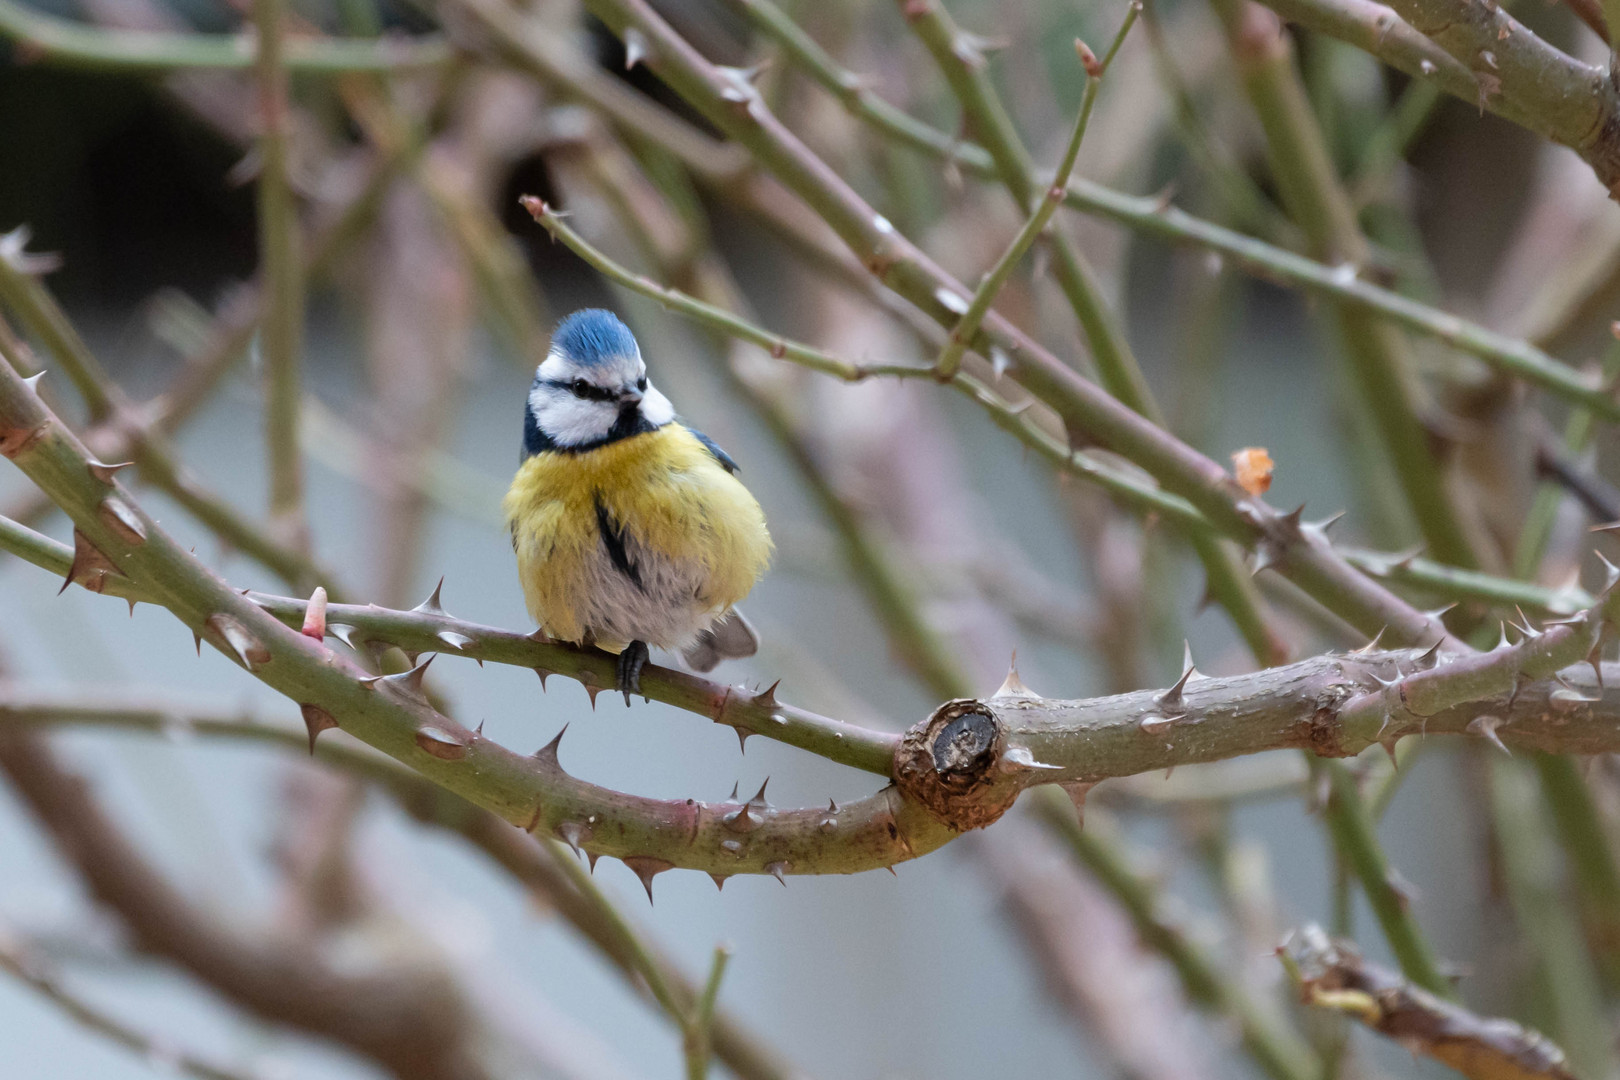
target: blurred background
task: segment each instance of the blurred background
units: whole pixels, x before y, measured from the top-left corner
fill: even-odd
[[[444,607],[478,623],[529,629],[498,503],[518,459],[524,394],[554,321],[582,305],[613,307],[635,330],[654,377],[683,415],[726,447],[766,509],[779,555],[746,606],[765,642],[759,656],[716,673],[834,717],[898,732],[953,692],[875,601],[886,581],[916,610],[953,685],[987,695],[1009,667],[1046,696],[1081,697],[1173,682],[1187,641],[1202,672],[1225,675],[1256,666],[1225,614],[1201,604],[1202,570],[1176,535],[1027,454],[975,405],[928,382],[844,384],[723,341],[604,280],[526,217],[516,196],[540,194],[611,257],[855,361],[929,363],[942,338],[872,289],[801,208],[751,194],[720,159],[707,177],[516,61],[471,6],[297,0],[288,17],[296,35],[453,42],[445,60],[391,76],[294,72],[287,166],[308,263],[302,422],[311,563],[276,563],[223,538],[162,484],[142,487],[143,504],[238,587],[303,596],[318,582],[363,602],[411,607],[443,580]],[[680,1034],[551,908],[467,845],[288,748],[200,735],[179,716],[251,717],[299,731],[297,712],[155,609],[91,595],[9,557],[0,559],[0,666],[15,687],[172,703],[176,718],[156,733],[71,724],[49,738],[136,851],[196,905],[252,940],[299,939],[344,973],[432,972],[476,1018],[472,1039],[489,1076],[660,1077],[680,1074]],[[721,940],[735,949],[720,1002],[807,1076],[862,1078],[1259,1076],[1230,1013],[1195,1000],[1105,886],[1028,813],[1019,813],[888,875],[735,879],[721,892],[695,872],[661,875],[653,908],[626,867],[604,859],[595,879],[694,978]],[[188,404],[166,418],[191,484],[253,524],[269,520],[259,343],[253,335],[259,125],[252,71],[133,71],[114,61],[61,62],[26,33],[28,10],[92,27],[239,33],[251,14],[230,0],[84,0],[20,9],[7,0],[0,53],[0,230],[28,227],[27,249],[58,260],[45,280],[131,400]],[[1590,366],[1603,358],[1620,277],[1620,220],[1581,160],[1459,100],[1416,100],[1405,78],[1331,38],[1294,36],[1307,98],[1370,243],[1367,277]],[[1067,212],[1060,226],[1092,264],[1174,432],[1218,460],[1253,445],[1277,461],[1271,504],[1348,514],[1334,535],[1345,546],[1397,552],[1419,542],[1322,302],[1239,272],[1216,256]],[[1155,917],[1194,944],[1263,1011],[1357,1076],[1448,1074],[1376,1037],[1300,1013],[1271,951],[1288,929],[1313,921],[1355,936],[1370,959],[1392,962],[1364,902],[1339,868],[1300,758],[1281,753],[1107,784],[1093,794],[1086,825],[1116,846],[1156,896]],[[0,1073],[10,1080],[141,1077],[174,1069],[178,1049],[265,1078],[385,1076],[380,1061],[261,1017],[203,976],[143,952],[15,792],[0,783],[0,934],[29,942],[76,995],[159,1039],[137,1054],[89,1033],[22,983],[0,977]],[[1144,13],[1104,80],[1076,173],[1304,252],[1312,247],[1281,209],[1263,138],[1216,19],[1200,0],[1165,0]],[[866,796],[875,779],[758,738],[740,755],[733,732],[659,704],[590,703],[578,683],[443,657],[431,679],[455,717],[511,748],[532,752],[569,724],[562,762],[576,776],[638,795],[715,799],[761,786],[782,806]],[[1476,1008],[1557,1032],[1562,1019],[1498,853],[1483,746],[1409,742],[1379,830],[1415,917]],[[715,61],[757,72],[767,103],[888,218],[962,280],[978,281],[1023,220],[1007,193],[863,129],[726,0],[664,0],[658,8]],[[1428,433],[1467,492],[1471,527],[1505,573],[1538,484],[1534,447],[1566,417],[1452,350],[1414,338]],[[962,0],[950,12],[985,41],[989,70],[1037,163],[1056,162],[1085,85],[1071,40],[1104,46],[1126,13],[1118,2]],[[784,9],[876,95],[953,134],[962,127],[949,87],[894,5],[793,0]],[[537,0],[517,12],[547,47],[662,108],[693,116],[568,0]],[[1082,366],[1086,343],[1040,249],[1008,284],[997,308]],[[1293,658],[1361,642],[1336,620],[1263,576],[1262,587]],[[1545,559],[1529,575],[1556,586],[1579,565],[1592,509],[1555,498]],[[1607,49],[1565,9],[1532,2],[1520,13],[1539,34],[1598,63]],[[0,511],[66,542],[72,529],[12,470],[0,476]],[[1583,781],[1606,816],[1620,778],[1604,760]],[[1600,482],[1610,460],[1604,431],[1578,464]],[[45,382],[74,421],[90,420],[54,369]],[[1570,887],[1550,839],[1546,891]],[[1390,771],[1381,754],[1354,764],[1376,786]],[[1605,980],[1596,1003],[1607,1024],[1616,988]]]

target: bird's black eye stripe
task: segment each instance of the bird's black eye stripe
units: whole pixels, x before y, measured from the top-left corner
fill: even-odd
[[[547,380],[545,384],[558,389],[565,390],[582,399],[609,402],[617,400],[617,395],[614,391],[598,387],[583,379],[577,379],[570,382],[559,380]]]
[[[648,388],[648,378],[644,375],[639,378],[637,385],[637,390],[644,391]]]

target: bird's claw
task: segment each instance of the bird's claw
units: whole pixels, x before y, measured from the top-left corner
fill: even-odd
[[[649,651],[647,645],[640,641],[632,641],[618,655],[616,663],[616,688],[623,693],[627,707],[630,705],[632,695],[641,693],[640,676],[649,659]]]

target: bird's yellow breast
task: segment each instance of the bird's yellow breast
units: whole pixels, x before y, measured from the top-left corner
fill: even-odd
[[[587,629],[591,575],[604,557],[598,505],[622,530],[627,542],[650,559],[668,560],[683,567],[685,576],[698,583],[690,600],[696,620],[717,615],[746,596],[770,560],[771,545],[762,510],[755,499],[684,425],[674,423],[579,453],[542,452],[527,459],[519,469],[504,502],[529,610],[547,634],[564,641],[580,641]]]

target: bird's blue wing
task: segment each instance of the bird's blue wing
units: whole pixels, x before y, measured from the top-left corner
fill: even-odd
[[[689,425],[683,425],[694,437],[698,439],[728,473],[736,474],[740,468],[736,462],[711,438]]]

